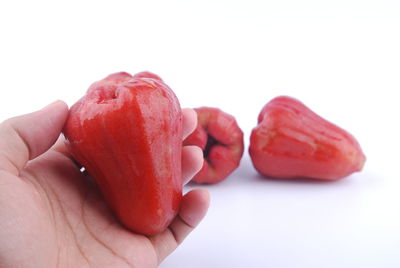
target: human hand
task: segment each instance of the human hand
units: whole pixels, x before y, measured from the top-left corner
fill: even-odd
[[[136,267],[140,268],[155,267],[174,250],[203,218],[208,208],[209,200],[208,192],[204,190],[192,190],[183,197],[180,212],[166,231],[160,234],[149,237],[130,232],[118,222],[105,202],[89,175],[81,172],[80,168],[67,151],[60,133],[67,117],[68,109],[65,103],[58,101],[36,112],[7,120],[0,125],[0,267],[24,268],[35,267],[105,267]],[[185,146],[182,150],[182,173],[185,184],[201,169],[203,156],[199,147]],[[183,109],[183,139],[194,130],[197,118],[193,111]]]

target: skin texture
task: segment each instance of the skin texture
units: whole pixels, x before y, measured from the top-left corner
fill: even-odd
[[[172,91],[157,75],[147,72],[132,76],[127,73],[119,73],[113,74],[93,84],[88,90],[85,96],[72,106],[64,129],[64,133],[67,140],[67,146],[76,160],[85,167],[99,186],[103,194],[123,224],[132,231],[148,235],[152,235],[162,232],[171,222],[178,212],[182,195],[181,163],[182,131],[182,118],[180,106],[178,100]]]
[[[365,161],[365,157],[358,142],[350,133],[327,121],[316,114],[299,101],[293,98],[285,96],[275,98],[265,105],[258,117],[258,126],[254,128],[251,134],[249,151],[254,167],[262,174],[269,177],[282,178],[308,178],[326,180],[335,180],[343,178],[354,172],[361,170]]]
[[[155,236],[145,236],[131,232],[124,228],[114,216],[91,177],[86,173],[79,172],[81,167],[73,159],[64,145],[64,141],[60,134],[67,117],[68,109],[65,103],[58,101],[36,112],[7,120],[0,124],[0,242],[0,267],[9,268],[64,267],[146,268],[155,267],[176,248],[201,220],[207,211],[209,200],[208,192],[201,190],[190,191],[183,197],[179,213],[165,231]],[[182,147],[182,169],[183,183],[188,181],[201,167],[202,163],[201,149],[194,147]],[[196,116],[192,110],[183,110],[183,140],[196,126]]]
[[[198,124],[196,129],[184,142],[185,145],[195,145],[200,147],[203,151],[205,161],[201,170],[194,176],[193,181],[197,183],[217,183],[227,178],[239,165],[244,150],[243,133],[233,116],[228,114],[217,108],[207,107],[194,108],[198,116]]]

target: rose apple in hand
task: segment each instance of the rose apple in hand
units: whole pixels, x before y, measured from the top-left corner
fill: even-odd
[[[148,72],[141,73],[134,76],[121,72],[109,76],[102,80],[91,85],[84,97],[71,107],[64,131],[67,146],[74,157],[88,172],[95,180],[105,198],[122,224],[132,231],[147,235],[151,235],[162,232],[170,223],[177,213],[179,209],[182,193],[181,165],[182,135],[182,117],[181,110],[178,100],[170,88],[157,76]]]
[[[205,107],[195,108],[198,116],[198,123],[197,127],[193,133],[184,140],[184,145],[195,145],[200,147],[203,151],[205,161],[201,170],[196,174],[192,180],[198,183],[216,183],[222,181],[238,167],[244,150],[243,133],[233,116],[226,113],[217,108]]]
[[[299,101],[293,98],[285,96],[281,96],[272,100],[264,106],[258,117],[258,126],[254,128],[251,134],[249,152],[254,166],[262,175],[278,178],[311,178],[325,180],[336,180],[347,176],[354,172],[361,170],[366,159],[358,142],[353,136],[343,129],[329,122],[316,114]]]

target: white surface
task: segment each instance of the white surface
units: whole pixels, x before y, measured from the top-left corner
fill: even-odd
[[[400,88],[400,1],[357,1],[353,0],[325,1],[210,1],[0,1],[0,120],[37,109],[56,99],[64,99],[70,106],[81,96],[92,82],[116,71],[136,72],[150,70],[160,75],[176,92],[183,107],[216,106],[234,115],[245,132],[246,152],[240,168],[227,180],[217,185],[207,186],[212,195],[212,202],[208,215],[193,234],[162,264],[162,268],[191,267],[400,267],[400,178],[398,171],[400,160],[399,102],[396,94]],[[297,97],[322,116],[348,130],[357,137],[367,156],[365,170],[341,181],[328,183],[268,180],[260,178],[252,167],[247,154],[248,138],[262,105],[281,93]]]

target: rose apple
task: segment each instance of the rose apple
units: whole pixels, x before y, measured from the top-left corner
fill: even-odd
[[[64,131],[67,146],[75,159],[83,166],[94,179],[105,198],[123,225],[135,232],[148,235],[152,235],[163,231],[177,214],[180,204],[182,193],[181,163],[182,137],[182,117],[181,110],[178,100],[170,88],[157,76],[147,72],[138,74],[134,76],[121,72],[109,76],[102,80],[91,85],[84,97],[71,107]]]
[[[217,108],[206,107],[194,108],[198,116],[198,125],[194,132],[184,140],[184,145],[195,145],[200,147],[203,151],[205,161],[201,170],[196,174],[192,180],[198,183],[216,183],[222,181],[238,167],[244,150],[243,137],[243,133],[233,116],[226,113]]]
[[[281,96],[272,100],[264,106],[258,117],[258,125],[251,132],[249,153],[255,168],[262,174],[266,176],[280,178],[296,178],[300,177],[327,180],[335,180],[345,177],[354,172],[361,170],[365,161],[365,157],[357,140],[345,130],[329,122],[316,114],[299,101],[293,98],[285,96]]]

